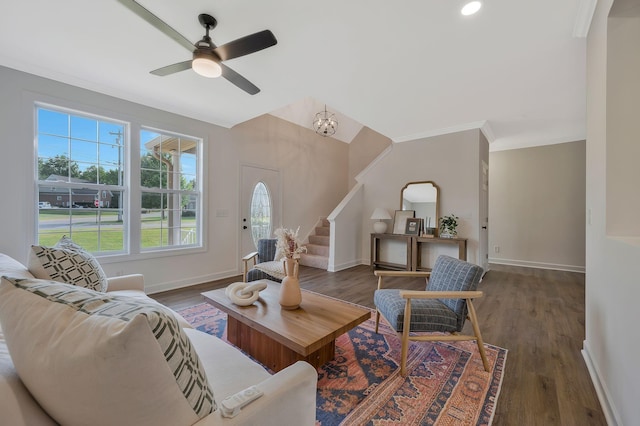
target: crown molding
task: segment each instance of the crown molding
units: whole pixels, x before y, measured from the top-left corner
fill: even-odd
[[[573,37],[579,38],[583,38],[587,37],[592,19],[596,8],[597,0],[580,0],[576,17],[574,24]]]
[[[399,143],[412,141],[420,139],[443,135],[453,133],[469,130],[476,129],[480,129],[487,123],[486,120],[481,121],[466,123],[461,124],[445,128],[436,129],[417,134],[409,135],[392,139],[394,143]],[[489,136],[485,134],[485,135],[489,140]]]

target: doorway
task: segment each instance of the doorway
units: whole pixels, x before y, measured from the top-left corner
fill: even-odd
[[[272,238],[275,230],[281,222],[280,174],[278,170],[246,165],[241,165],[241,245],[241,257],[256,250],[257,240],[261,238]]]

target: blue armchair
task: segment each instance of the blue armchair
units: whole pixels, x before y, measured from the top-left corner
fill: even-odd
[[[384,271],[378,270],[374,272],[378,279],[378,287],[374,295],[374,303],[376,307],[376,334],[381,314],[401,336],[402,343],[401,352],[401,376],[405,375],[409,340],[416,341],[445,341],[476,340],[485,371],[489,372],[489,365],[486,357],[475,309],[472,303],[472,299],[480,297],[484,294],[476,289],[483,275],[483,269],[476,265],[447,256],[439,256],[431,272],[409,271]],[[426,291],[410,291],[383,288],[384,277],[424,277],[427,281]],[[472,322],[474,332],[473,336],[460,334],[467,318]],[[452,334],[431,334],[423,332],[443,332]]]
[[[277,239],[259,239],[257,246],[257,251],[251,253],[243,257],[244,269],[243,277],[244,283],[261,279],[266,279],[274,281],[281,282],[285,275],[283,263],[282,259],[275,260]]]

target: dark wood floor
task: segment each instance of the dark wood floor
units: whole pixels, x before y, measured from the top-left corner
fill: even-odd
[[[580,273],[491,265],[491,269],[485,276],[479,287],[486,295],[475,303],[485,342],[508,349],[505,373],[493,424],[498,426],[527,425],[607,425],[581,353],[584,336],[584,275]],[[300,269],[301,286],[306,289],[373,308],[373,293],[378,283],[369,266],[358,266],[344,271],[333,273],[306,267]],[[225,286],[231,282],[240,281],[240,276],[151,296],[171,308],[178,309],[202,302],[201,292]],[[404,282],[403,288],[423,289],[424,281]],[[470,323],[466,323],[464,332],[472,333]]]

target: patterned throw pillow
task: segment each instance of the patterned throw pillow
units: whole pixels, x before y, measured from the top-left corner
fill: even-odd
[[[106,292],[108,284],[106,275],[95,257],[64,235],[55,247],[32,246],[29,254],[28,267],[30,272],[37,278],[54,280],[60,282],[67,283],[97,291]]]
[[[19,376],[34,397],[51,417],[61,424],[81,424],[104,425],[122,424],[187,426],[195,423],[216,409],[214,396],[199,358],[186,334],[170,311],[161,305],[133,298],[105,294],[55,281],[3,277],[0,286],[0,319],[10,353]]]

